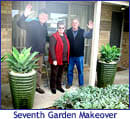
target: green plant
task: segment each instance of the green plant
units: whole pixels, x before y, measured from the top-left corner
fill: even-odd
[[[110,85],[105,88],[100,88],[89,86],[80,88],[76,90],[72,90],[68,92],[67,92],[61,97],[57,100],[55,102],[53,106],[55,106],[60,109],[128,109],[129,107],[129,85],[125,84],[121,85],[114,85],[110,86]]]
[[[101,57],[100,55],[100,60],[106,62],[106,63],[110,63],[110,62],[118,60],[121,54],[120,52],[120,48],[115,47],[117,46],[113,46],[111,47],[108,43],[105,47],[103,44],[100,51]]]
[[[4,62],[5,60],[6,55],[5,55],[1,57],[1,62]]]
[[[6,60],[4,60],[8,63],[9,69],[13,70],[14,72],[23,73],[27,73],[38,67],[36,64],[36,62],[40,59],[34,57],[39,53],[37,52],[35,52],[31,54],[31,52],[30,54],[31,48],[26,49],[25,47],[21,52],[20,54],[19,51],[14,47],[13,46],[12,53],[8,53],[7,56]]]

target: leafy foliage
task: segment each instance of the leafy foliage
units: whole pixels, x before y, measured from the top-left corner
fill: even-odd
[[[67,92],[61,97],[57,100],[55,102],[53,106],[55,106],[60,109],[128,109],[129,105],[129,85],[125,84],[123,85],[115,85],[109,86],[105,88],[100,88],[89,86],[80,88],[76,90],[72,90],[69,92]]]
[[[103,61],[105,61],[107,63],[118,60],[121,54],[120,52],[120,48],[115,47],[117,46],[113,46],[111,47],[108,43],[105,47],[103,44],[100,51],[101,55],[100,60]]]
[[[5,60],[6,55],[5,55],[1,57],[1,62],[4,62]]]
[[[13,46],[12,53],[8,54],[10,53],[7,54],[7,59],[5,60],[8,64],[9,68],[15,72],[23,73],[27,73],[38,67],[36,64],[36,62],[40,59],[34,57],[39,53],[37,52],[35,52],[31,54],[31,52],[30,54],[31,48],[26,49],[25,47],[21,52],[20,54],[19,51],[14,47]]]

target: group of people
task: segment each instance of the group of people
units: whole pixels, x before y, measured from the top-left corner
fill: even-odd
[[[76,64],[78,70],[79,86],[83,86],[84,84],[83,74],[84,52],[84,39],[87,38],[91,38],[92,36],[93,22],[89,20],[88,28],[90,29],[89,32],[85,31],[85,30],[80,28],[79,25],[79,20],[77,19],[73,19],[72,23],[72,27],[65,32],[65,26],[64,22],[60,21],[57,24],[57,29],[56,33],[52,34],[49,39],[49,55],[48,60],[51,65],[50,87],[52,93],[56,95],[56,89],[64,93],[65,91],[62,87],[62,76],[66,62],[68,65],[67,82],[66,87],[67,89],[71,87],[72,86],[73,78],[73,73],[74,65]],[[40,93],[44,93],[44,91],[40,86],[40,82],[42,75],[42,68],[43,58],[45,50],[45,43],[48,36],[47,25],[46,23],[48,19],[48,14],[46,10],[44,9],[40,9],[38,13],[38,20],[33,20],[29,22],[26,22],[26,20],[31,13],[32,7],[30,4],[26,6],[24,13],[20,18],[17,23],[17,25],[21,28],[26,30],[26,47],[32,47],[31,52],[31,53],[36,51],[40,53],[35,57],[39,57],[39,62],[38,60],[39,67],[37,71],[38,73],[38,77],[37,82],[36,91]]]

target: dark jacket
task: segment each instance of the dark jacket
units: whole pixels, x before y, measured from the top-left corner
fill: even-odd
[[[63,49],[64,45],[63,47],[63,42],[58,32],[57,32],[52,35],[56,40],[57,41],[56,44],[55,49],[55,53],[58,66],[59,65],[63,65]],[[67,57],[67,61],[69,64],[69,58],[70,50],[70,46],[69,41],[66,34],[64,33],[65,38],[67,42],[68,53]],[[52,64],[53,64],[53,61],[52,56],[50,50],[49,51],[49,63]]]
[[[33,20],[29,22],[26,22],[26,20],[27,16],[26,18],[23,14],[23,17],[22,15],[18,21],[17,20],[17,25],[21,28],[26,30],[26,47],[29,48],[27,47],[32,47],[31,53],[32,52],[36,51],[43,54],[45,51],[45,43],[46,39],[48,36],[47,27],[46,23],[42,25],[40,23],[38,20]]]
[[[67,32],[67,36],[69,40],[70,44],[70,56],[75,57],[85,56],[84,55],[84,41],[85,37],[88,38],[90,38],[92,35],[92,30],[89,32],[88,33],[84,31],[86,30],[82,29],[79,27],[78,30],[76,37],[74,38],[72,30],[72,28],[68,29]]]

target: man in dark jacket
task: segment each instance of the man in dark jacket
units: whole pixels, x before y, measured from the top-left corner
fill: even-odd
[[[20,18],[17,23],[18,26],[23,29],[26,30],[26,46],[27,48],[32,47],[31,52],[31,53],[36,51],[39,52],[39,55],[36,56],[39,58],[38,64],[40,68],[38,69],[38,73],[37,86],[36,91],[40,93],[44,93],[44,90],[40,88],[40,84],[42,69],[43,57],[45,50],[45,42],[48,35],[46,22],[48,19],[48,15],[45,9],[43,9],[39,10],[38,14],[38,18],[37,20],[33,20],[29,22],[26,21],[29,15],[31,14],[32,10],[32,6],[29,4],[28,4],[25,9],[24,13]]]
[[[72,22],[72,29],[71,27],[68,31],[67,29],[67,36],[69,40],[70,44],[70,56],[69,61],[68,72],[67,77],[68,79],[66,88],[68,89],[69,88],[72,86],[73,77],[73,73],[74,65],[76,64],[78,70],[79,86],[83,86],[84,85],[83,72],[83,66],[84,60],[83,62],[84,56],[84,39],[86,38],[90,38],[92,37],[92,33],[93,23],[92,21],[89,21],[88,27],[90,30],[91,31],[87,32],[83,29],[82,30],[79,26],[79,22],[78,19],[74,19]]]

